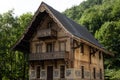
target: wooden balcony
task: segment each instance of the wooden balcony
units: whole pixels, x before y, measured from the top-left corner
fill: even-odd
[[[56,39],[57,37],[57,31],[56,31],[52,29],[42,29],[44,30],[40,30],[37,34],[37,37],[40,39],[44,40],[47,39]]]
[[[44,53],[33,53],[29,54],[29,61],[42,60],[47,60],[60,59],[69,59],[69,52],[65,51],[61,51],[63,52],[50,52],[46,53],[48,52]]]

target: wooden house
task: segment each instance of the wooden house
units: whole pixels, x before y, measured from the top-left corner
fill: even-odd
[[[30,24],[26,30],[26,31],[19,41],[16,44],[13,48],[15,50],[21,51],[25,54],[29,54],[29,80],[104,80],[103,53],[107,54],[111,54],[109,52],[104,49],[102,45],[98,43],[98,42],[86,28],[76,23],[48,5],[46,3],[42,2],[40,6],[36,12]]]

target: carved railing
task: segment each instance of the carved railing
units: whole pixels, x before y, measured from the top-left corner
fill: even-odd
[[[63,52],[53,52],[39,53],[33,53],[29,54],[29,60],[31,61],[34,60],[32,61],[37,60],[45,60],[58,59],[69,59],[69,52],[65,51],[61,51]]]
[[[57,38],[57,31],[56,31],[52,29],[42,29],[44,30],[39,30],[38,34],[37,32],[37,37],[41,39],[53,38]]]

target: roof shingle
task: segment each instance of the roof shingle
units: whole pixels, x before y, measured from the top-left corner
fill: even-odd
[[[102,49],[105,53],[109,53],[102,47],[102,45],[98,43],[98,42],[93,36],[87,29],[87,28],[80,25],[75,22],[67,17],[65,15],[54,9],[50,6],[43,2],[42,1],[41,5],[45,5],[47,7],[54,17],[56,17],[57,21],[58,19],[59,21],[68,32],[69,32],[73,35],[80,38],[81,39],[82,39],[94,45],[95,46],[96,46],[100,49]],[[42,19],[42,17],[46,15],[48,13],[49,15],[49,12],[45,12],[44,10],[44,12],[40,12],[39,10],[41,6],[40,6],[34,16],[32,21],[31,22],[31,23],[28,27],[25,33],[14,46],[14,47],[11,49],[20,51],[24,52],[24,50],[27,52],[28,52],[30,51],[29,46],[30,46],[29,43],[30,45],[29,41],[31,40],[32,36],[37,29],[37,27],[39,23]],[[25,49],[23,49],[23,48],[24,45],[24,48],[27,48]]]
[[[44,3],[47,7],[53,14],[62,24],[67,30],[75,36],[76,36],[90,42],[95,45],[102,48],[102,45],[98,43],[98,42],[93,36],[87,29],[88,28],[84,27],[70,19],[63,14],[62,14],[58,11],[54,9],[50,6],[43,2],[43,5]]]

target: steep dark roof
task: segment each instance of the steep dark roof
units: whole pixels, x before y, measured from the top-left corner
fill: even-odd
[[[80,25],[76,23],[72,20],[68,18],[64,15],[59,12],[48,5],[46,3],[42,2],[41,5],[43,4],[44,5],[48,8],[51,12],[59,21],[64,27],[65,29],[69,31],[69,32],[75,36],[85,40],[99,47],[100,48],[102,48],[102,45],[98,43],[98,42],[86,28],[81,26],[82,25]],[[39,24],[39,22],[43,19],[41,18],[47,14],[46,12],[40,12],[39,9],[39,7],[35,14],[32,21],[31,22],[30,27],[29,25],[25,33],[22,37],[16,44],[13,48],[13,50],[18,50],[24,52],[29,52],[29,41],[32,37],[32,36],[36,30],[36,28]]]
[[[99,47],[102,47],[102,45],[98,43],[98,42],[93,36],[86,28],[87,27],[84,27],[75,22],[67,17],[63,14],[62,14],[58,11],[54,9],[50,6],[45,3],[42,4],[45,4],[54,15],[62,24],[67,30],[75,36],[76,36],[90,42],[95,45]]]

